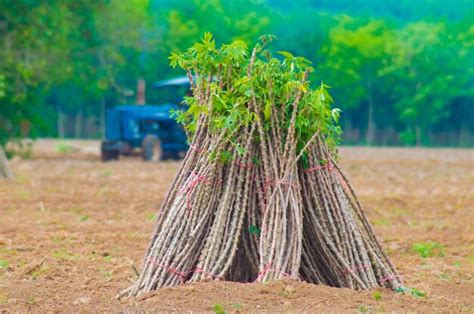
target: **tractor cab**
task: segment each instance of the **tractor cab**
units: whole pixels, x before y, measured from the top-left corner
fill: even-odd
[[[141,153],[145,161],[158,161],[167,158],[181,158],[188,149],[187,138],[183,127],[174,120],[170,115],[171,110],[183,109],[182,97],[190,93],[189,82],[186,77],[172,79],[156,82],[154,87],[158,96],[155,100],[159,105],[123,105],[114,107],[106,111],[106,123],[105,138],[101,146],[102,161],[115,160],[121,155],[131,155],[135,153]]]

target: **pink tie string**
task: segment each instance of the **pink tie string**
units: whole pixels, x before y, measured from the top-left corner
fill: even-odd
[[[328,169],[328,171],[332,172],[334,168],[332,162],[330,162],[330,161],[323,165],[320,165],[307,169],[303,172],[308,173],[309,173],[313,172],[317,170]]]
[[[250,162],[244,162],[237,160],[235,160],[234,163],[238,166],[245,169],[249,169],[254,168],[254,165]]]
[[[198,267],[194,269],[186,271],[180,271],[175,268],[171,267],[161,264],[153,258],[148,258],[147,261],[148,263],[165,270],[170,273],[180,278],[181,283],[184,283],[187,276],[192,273],[203,273],[213,278],[213,279],[217,279],[222,280],[222,278],[218,276],[212,274],[208,272],[203,269]]]
[[[268,263],[264,268],[258,275],[255,281],[257,281],[263,278],[266,274],[270,272],[274,272],[279,273],[286,277],[294,279],[301,281],[301,279],[299,276],[297,277],[291,275],[287,273],[277,269],[275,269],[271,267],[271,263]]]
[[[190,211],[191,209],[191,196],[192,192],[198,184],[207,180],[207,177],[203,175],[198,175],[193,172],[191,173],[194,177],[188,184],[181,189],[179,193],[182,194],[186,193],[186,198],[187,210]]]
[[[203,149],[193,144],[192,143],[189,147],[193,150],[197,151],[199,153],[203,151]]]
[[[349,267],[345,269],[347,270],[345,271],[350,272],[352,273],[357,271],[358,270],[366,270],[370,269],[370,265],[366,264],[362,264],[358,266],[357,265],[353,267]]]

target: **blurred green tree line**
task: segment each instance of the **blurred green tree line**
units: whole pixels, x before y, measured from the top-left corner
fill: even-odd
[[[240,39],[250,44],[263,34],[275,34],[278,39],[273,46],[275,51],[284,50],[311,60],[315,69],[312,79],[313,84],[320,84],[321,80],[330,85],[337,107],[341,108],[344,144],[395,145],[431,145],[474,146],[474,6],[471,0],[458,0],[447,6],[445,1],[379,0],[322,0],[318,1],[300,0],[126,0],[1,0],[0,5],[0,146],[8,140],[29,136],[96,138],[102,136],[105,110],[114,105],[135,102],[136,81],[141,77],[147,81],[147,103],[160,103],[151,86],[154,81],[183,74],[169,67],[167,58],[172,51],[182,51],[209,31],[220,43]]]

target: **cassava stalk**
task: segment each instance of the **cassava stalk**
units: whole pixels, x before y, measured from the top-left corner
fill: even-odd
[[[401,278],[377,239],[349,181],[335,161],[335,148],[340,132],[337,122],[339,111],[331,107],[332,99],[323,83],[316,89],[310,88],[309,75],[312,71],[307,61],[282,51],[283,59],[274,58],[264,48],[273,37],[264,37],[249,54],[246,45],[239,40],[217,49],[211,35],[206,34],[203,40],[180,55],[172,54],[171,64],[185,69],[194,95],[185,99],[189,109],[174,113],[183,124],[190,138],[190,148],[162,204],[151,240],[145,255],[140,274],[134,285],[122,292],[119,296],[136,296],[162,287],[206,280],[228,280],[245,282],[277,280],[286,277],[318,284],[355,289],[368,289],[381,286],[396,289],[402,287]]]

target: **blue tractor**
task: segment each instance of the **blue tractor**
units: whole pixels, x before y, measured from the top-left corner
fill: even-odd
[[[160,100],[166,99],[167,103],[159,105],[123,105],[114,107],[106,111],[105,138],[101,145],[101,156],[103,161],[116,160],[122,155],[131,155],[140,152],[145,161],[157,161],[168,158],[176,159],[182,157],[188,149],[187,138],[183,127],[170,116],[170,110],[183,109],[182,97],[190,93],[189,82],[186,77],[178,77],[178,78],[161,81],[154,84]]]

